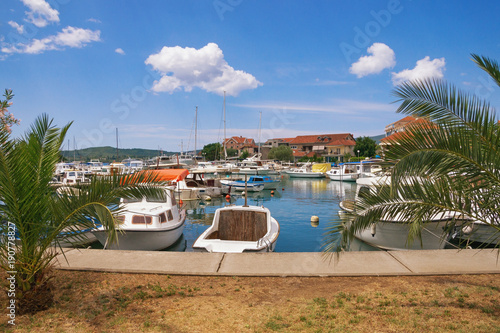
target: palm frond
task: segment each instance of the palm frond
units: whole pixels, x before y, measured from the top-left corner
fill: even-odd
[[[500,85],[500,67],[497,61],[489,58],[488,57],[480,56],[476,54],[472,54],[473,61],[491,77],[499,87]]]

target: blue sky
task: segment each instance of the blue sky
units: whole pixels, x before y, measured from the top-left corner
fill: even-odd
[[[259,118],[262,111],[261,140],[310,134],[351,133],[356,137],[383,134],[385,126],[403,117],[395,112],[397,107],[391,94],[396,84],[405,80],[432,76],[444,78],[460,88],[488,99],[496,109],[500,108],[499,89],[469,60],[472,52],[499,60],[500,48],[500,2],[496,1],[348,1],[296,1],[204,0],[190,1],[4,0],[0,13],[0,87],[13,89],[15,96],[11,111],[22,122],[12,130],[14,135],[21,135],[39,114],[48,113],[59,126],[74,121],[67,138],[71,149],[95,146],[116,146],[115,132],[118,127],[120,148],[143,148],[176,151],[194,149],[194,117],[198,106],[197,148],[223,139],[223,91],[226,91],[226,136],[240,135],[259,139]]]

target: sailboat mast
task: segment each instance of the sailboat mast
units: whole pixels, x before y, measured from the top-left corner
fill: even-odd
[[[223,144],[224,156],[224,160],[228,159],[227,158],[226,143],[226,91],[224,91],[223,109],[224,121],[223,120],[224,126],[224,139]]]
[[[194,146],[195,156],[194,154],[195,162],[198,160],[196,159],[197,157],[197,120],[198,106],[196,106],[195,117],[195,141]]]
[[[116,158],[117,162],[119,158],[118,152],[119,154],[118,145],[118,128],[116,128]]]
[[[262,115],[262,111],[260,111],[259,128],[259,134],[258,138],[259,142],[258,147],[258,158],[260,159],[261,142],[261,129]]]

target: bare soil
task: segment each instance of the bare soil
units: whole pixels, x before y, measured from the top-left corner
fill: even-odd
[[[49,309],[33,315],[22,315],[15,318],[15,327],[9,324],[6,309],[0,320],[0,329],[6,331],[15,330],[21,332],[110,332],[125,331],[190,332],[432,332],[500,332],[500,275],[471,275],[396,277],[330,277],[326,278],[270,277],[212,277],[55,271],[53,280],[55,287],[55,304]],[[1,293],[0,303],[5,310],[8,300],[6,293]]]

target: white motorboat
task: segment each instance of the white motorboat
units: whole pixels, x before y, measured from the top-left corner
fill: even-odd
[[[190,173],[186,178],[177,181],[177,186],[176,191],[180,193],[180,199],[184,201],[185,200],[196,200],[223,196],[222,195],[222,190],[220,186],[215,186],[216,179],[210,179],[209,181],[205,181],[203,174],[199,173]]]
[[[76,185],[80,183],[86,183],[90,181],[86,176],[85,178],[85,173],[82,171],[76,170],[73,170],[69,171],[64,171],[62,176],[61,183],[65,185]]]
[[[160,250],[168,247],[175,243],[182,235],[185,223],[185,211],[178,208],[172,187],[165,188],[166,194],[166,201],[155,201],[144,198],[138,201],[121,200],[120,205],[122,212],[117,216],[117,220],[121,222],[117,227],[118,235],[118,243],[109,244],[107,236],[103,226],[97,227],[93,232],[96,237],[105,249],[134,250]]]
[[[319,172],[313,171],[311,166],[310,165],[306,165],[300,168],[292,168],[286,171],[286,175],[287,174],[292,178],[324,178],[325,174],[323,172]]]
[[[230,193],[233,191],[259,192],[263,190],[265,186],[264,183],[249,183],[245,184],[245,181],[241,180],[222,180],[220,181],[221,185],[221,188],[223,193]]]
[[[213,252],[237,253],[248,252],[269,252],[274,250],[279,235],[280,229],[279,223],[272,217],[269,209],[262,207],[261,206],[229,206],[217,209],[215,213],[212,225],[204,232],[200,235],[193,245],[194,251]]]
[[[424,221],[424,226],[421,233],[421,240],[414,240],[410,247],[408,244],[408,235],[410,231],[411,225],[402,221],[398,215],[394,216],[383,216],[382,219],[371,224],[371,226],[355,234],[355,237],[372,246],[386,250],[421,250],[440,249],[444,248],[451,235],[452,227],[466,220],[463,216],[455,212],[451,211],[434,215],[428,220]],[[376,185],[390,185],[390,177],[386,176],[379,177],[361,178],[357,180],[357,185],[356,200],[362,191],[370,191],[374,189]],[[345,200],[340,203],[341,211],[338,213],[341,215],[349,212],[352,213],[355,205],[353,201]]]
[[[383,160],[377,159],[369,159],[367,160],[363,160],[359,162],[352,162],[342,163],[337,166],[326,172],[326,174],[331,180],[340,181],[355,182],[359,178],[375,177],[378,173],[383,171],[379,163]]]
[[[326,172],[326,175],[332,180],[338,181],[355,182],[357,177],[355,177],[356,173],[350,172],[348,170],[344,169],[346,168],[342,165],[337,167],[332,167],[332,169]]]

